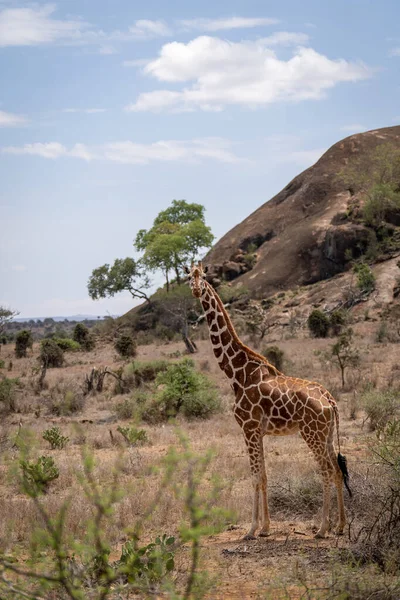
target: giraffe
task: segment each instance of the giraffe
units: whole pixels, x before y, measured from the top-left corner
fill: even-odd
[[[269,536],[270,522],[267,495],[267,478],[264,455],[263,439],[265,435],[289,435],[299,432],[313,453],[321,471],[323,483],[323,498],[322,521],[315,537],[324,538],[329,526],[330,497],[331,483],[335,484],[337,492],[338,514],[337,535],[342,535],[346,523],[343,494],[343,481],[350,495],[348,483],[348,474],[345,457],[340,454],[339,427],[339,414],[336,402],[329,392],[317,383],[284,375],[262,356],[245,345],[239,338],[218,294],[206,279],[206,270],[200,262],[190,268],[185,267],[193,296],[200,300],[205,313],[214,354],[220,367],[230,381],[235,397],[233,412],[236,420],[242,430],[249,457],[254,491],[251,527],[244,539],[255,539],[255,534],[259,527],[261,502],[261,525],[259,536]],[[334,452],[333,437],[336,424],[338,455]]]

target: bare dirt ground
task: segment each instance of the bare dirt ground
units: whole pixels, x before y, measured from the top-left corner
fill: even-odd
[[[316,465],[310,452],[299,436],[266,439],[265,444],[272,525],[271,536],[243,542],[243,536],[250,524],[252,488],[244,442],[230,410],[233,399],[228,382],[220,371],[212,354],[208,340],[199,340],[199,352],[192,357],[200,369],[216,381],[223,403],[223,411],[208,420],[179,421],[179,427],[188,435],[194,453],[202,454],[212,447],[214,455],[207,472],[207,478],[217,475],[222,479],[222,490],[216,502],[234,515],[222,533],[202,538],[202,566],[216,582],[208,598],[305,598],[305,580],[322,589],[333,576],[335,553],[349,544],[348,532],[339,539],[331,533],[323,540],[315,540],[312,535],[320,515],[321,495]],[[105,484],[110,481],[113,466],[124,445],[122,439],[115,444],[117,426],[128,423],[117,419],[114,407],[124,397],[114,395],[111,379],[102,395],[87,396],[83,411],[70,417],[57,417],[47,412],[45,396],[61,381],[66,385],[80,385],[92,366],[120,367],[123,363],[116,355],[111,345],[103,345],[88,353],[67,354],[67,365],[60,369],[49,369],[46,377],[48,385],[43,397],[36,396],[31,387],[38,349],[35,344],[31,357],[18,360],[13,357],[13,346],[2,348],[1,357],[7,365],[11,359],[14,366],[7,376],[20,378],[25,387],[18,400],[21,412],[2,418],[0,438],[5,459],[0,467],[0,549],[20,547],[23,554],[36,517],[34,509],[10,477],[7,461],[18,452],[5,441],[16,434],[20,423],[33,431],[36,442],[35,453],[53,456],[60,468],[60,473],[45,501],[50,512],[55,512],[69,493],[76,489],[76,497],[69,515],[69,531],[75,538],[84,535],[83,522],[88,510],[87,502],[80,493],[75,474],[80,469],[82,444],[86,443],[92,448],[97,462],[96,478]],[[399,349],[396,344],[379,344],[375,342],[377,323],[361,323],[355,327],[356,339],[362,358],[361,369],[348,373],[346,389],[341,390],[338,370],[321,359],[321,351],[332,344],[334,340],[296,339],[270,339],[284,350],[286,358],[285,373],[321,381],[339,400],[342,450],[347,456],[351,477],[363,477],[367,464],[367,446],[370,435],[363,421],[362,411],[353,407],[366,381],[378,387],[398,378]],[[109,533],[115,556],[127,538],[126,530],[143,511],[159,484],[159,475],[151,468],[158,465],[170,447],[177,444],[176,426],[168,423],[155,426],[144,425],[151,443],[139,449],[123,449],[122,483],[126,493],[116,512],[114,524]],[[144,537],[149,540],[162,533],[175,535],[183,515],[172,494],[167,492],[146,526]],[[167,344],[153,344],[139,347],[137,360],[173,359],[184,350],[181,341]],[[58,425],[71,440],[64,450],[50,450],[41,436],[43,431],[53,425]],[[189,548],[185,545],[177,554],[177,580],[184,578],[189,560]],[[350,500],[346,498],[349,520],[355,520],[357,516]],[[356,412],[355,418],[349,419],[351,412]]]

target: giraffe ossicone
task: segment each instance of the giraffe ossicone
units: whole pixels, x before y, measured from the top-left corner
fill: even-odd
[[[322,521],[316,537],[324,537],[329,527],[330,493],[332,484],[336,485],[338,506],[338,520],[336,534],[342,534],[346,523],[343,494],[343,481],[351,494],[347,483],[348,475],[345,458],[340,454],[339,427],[339,415],[336,401],[322,385],[314,382],[286,376],[269,363],[266,358],[246,346],[239,338],[219,295],[206,279],[202,263],[192,264],[190,269],[186,268],[193,295],[200,300],[205,313],[214,354],[220,367],[231,382],[235,397],[233,412],[236,420],[242,429],[249,456],[254,491],[251,527],[245,538],[252,539],[261,525],[259,536],[269,535],[270,523],[267,494],[267,478],[264,455],[263,439],[265,435],[287,435],[299,432],[313,453],[320,469],[323,481],[323,498]],[[335,426],[337,432],[338,454],[334,451],[333,438]]]

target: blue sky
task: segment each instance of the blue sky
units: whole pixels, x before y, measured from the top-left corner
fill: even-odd
[[[150,227],[155,216],[175,198],[205,204],[207,221],[218,238],[279,191],[291,178],[310,165],[333,143],[355,132],[400,124],[400,36],[398,29],[400,6],[397,0],[337,0],[333,2],[286,0],[275,2],[249,0],[191,3],[186,1],[62,0],[56,3],[0,1],[0,305],[12,306],[25,317],[85,314],[123,313],[133,305],[128,294],[95,303],[87,297],[86,281],[95,267],[134,254],[132,243],[138,229]]]

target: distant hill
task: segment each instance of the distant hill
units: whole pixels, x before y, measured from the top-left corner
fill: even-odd
[[[232,281],[232,286],[241,285],[247,287],[252,298],[265,298],[281,291],[331,278],[349,268],[349,254],[355,258],[364,252],[370,240],[371,232],[363,223],[349,217],[350,207],[357,199],[357,195],[337,177],[338,172],[344,167],[352,156],[359,156],[371,152],[380,144],[389,142],[400,148],[400,125],[350,136],[333,145],[316,163],[293,179],[284,189],[223,236],[205,257],[204,262],[209,266],[211,282],[217,285],[221,279]],[[393,239],[400,239],[400,210],[392,224],[396,234]],[[248,253],[253,252],[253,259]]]
[[[66,321],[76,321],[80,322],[86,320],[101,320],[105,319],[108,315],[104,316],[88,315],[77,314],[79,315],[67,316],[41,317],[32,317],[20,318],[18,317],[14,319],[14,321],[21,322],[28,322],[32,320],[37,321],[43,321],[46,319],[52,319],[56,322]],[[117,317],[119,315],[110,315],[113,317]]]

